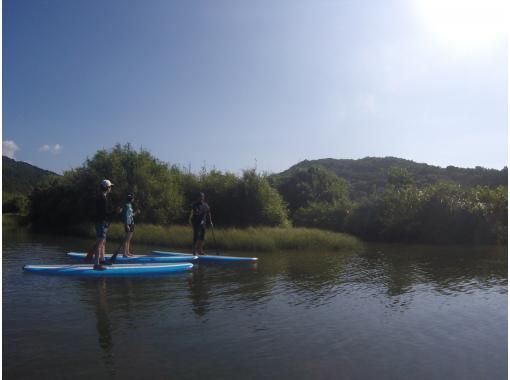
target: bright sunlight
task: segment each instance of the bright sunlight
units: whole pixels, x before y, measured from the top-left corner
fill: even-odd
[[[464,51],[471,51],[489,47],[504,37],[507,30],[508,20],[508,0],[417,0],[418,11],[425,24],[436,36],[440,42],[445,44],[449,47]]]

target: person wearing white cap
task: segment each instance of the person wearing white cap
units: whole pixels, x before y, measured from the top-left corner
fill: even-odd
[[[99,270],[103,270],[106,268],[101,264],[104,262],[105,246],[106,240],[110,217],[113,214],[111,206],[109,204],[108,194],[111,193],[113,184],[109,179],[103,179],[100,184],[100,193],[96,200],[96,216],[95,220],[96,240],[94,247],[94,269]]]

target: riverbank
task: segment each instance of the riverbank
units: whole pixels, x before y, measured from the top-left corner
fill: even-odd
[[[231,228],[223,229],[216,228],[207,230],[205,246],[206,250],[239,251],[248,251],[252,252],[261,251],[268,252],[286,250],[313,250],[332,251],[351,250],[361,246],[361,241],[355,237],[344,233],[337,233],[323,230],[306,228],[251,227],[244,229]],[[178,225],[164,226],[145,224],[135,225],[135,233],[133,239],[134,244],[142,244],[164,246],[177,249],[191,249],[192,231],[191,226],[182,226]],[[65,235],[94,239],[95,233],[92,224],[82,224],[66,228]],[[15,228],[26,225],[26,221],[22,216],[4,214],[2,220],[3,228]],[[109,241],[122,241],[124,234],[123,224],[113,223],[109,229],[108,237]]]

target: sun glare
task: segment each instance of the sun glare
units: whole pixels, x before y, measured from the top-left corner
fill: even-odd
[[[418,10],[426,25],[442,43],[461,50],[472,50],[491,46],[506,35],[508,22],[508,0],[417,0]]]

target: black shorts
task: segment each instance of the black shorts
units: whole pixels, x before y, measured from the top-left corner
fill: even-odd
[[[206,230],[204,225],[202,224],[198,225],[193,225],[193,241],[194,243],[198,241],[203,241],[205,237]]]
[[[134,224],[128,224],[130,225],[125,225],[125,232],[127,233],[134,232]]]

